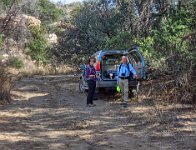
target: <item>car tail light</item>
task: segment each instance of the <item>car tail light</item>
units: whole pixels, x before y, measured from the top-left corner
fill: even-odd
[[[100,71],[100,61],[98,61],[96,65],[96,71]]]

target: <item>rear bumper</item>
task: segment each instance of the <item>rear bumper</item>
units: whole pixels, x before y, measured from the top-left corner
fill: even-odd
[[[101,88],[112,88],[116,87],[117,83],[117,81],[106,81],[100,80],[102,81],[97,81],[96,83],[96,87]]]
[[[96,87],[99,88],[115,88],[117,85],[117,81],[115,80],[110,81],[106,81],[100,80],[102,81],[97,81],[96,83]],[[138,81],[130,81],[129,84],[130,89],[132,87],[136,87],[138,83]]]

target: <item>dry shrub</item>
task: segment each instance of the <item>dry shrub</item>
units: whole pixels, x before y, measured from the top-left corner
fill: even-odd
[[[196,67],[193,62],[192,62],[185,57],[181,55],[176,55],[172,57],[169,58],[172,60],[168,60],[168,67],[167,71],[159,72],[160,76],[156,76],[156,79],[151,80],[143,83],[143,85],[140,93],[144,95],[144,97],[143,101],[149,108],[148,114],[149,114],[150,121],[155,122],[162,124],[170,125],[177,120],[177,115],[175,114],[187,107],[188,107],[190,111],[194,109],[194,105],[196,104]],[[178,106],[183,107],[180,109],[177,107]],[[169,109],[169,107],[172,107],[172,110]]]
[[[150,86],[148,93],[146,93],[147,96],[157,100],[163,101],[165,103],[179,103],[190,104],[194,104],[195,102],[194,96],[195,92],[195,83],[192,79],[191,81],[191,75],[187,73],[184,73],[175,79],[170,76],[167,76],[163,79],[157,79],[157,81],[152,81],[149,86]]]
[[[156,80],[154,80],[150,81],[148,85],[150,90],[149,90],[147,95],[152,98],[154,99],[163,101],[169,103],[186,103],[191,104],[195,103],[195,94],[196,88],[195,71],[195,67],[193,63],[190,59],[186,58],[186,55],[181,54],[177,54],[172,56],[167,60],[166,59],[167,65],[167,71],[163,70],[165,71],[160,73],[159,72],[160,76],[157,76]]]
[[[0,67],[0,102],[1,102],[5,101],[10,102],[11,98],[10,92],[11,90],[12,85],[11,80],[12,80],[12,76],[9,72],[6,67]]]

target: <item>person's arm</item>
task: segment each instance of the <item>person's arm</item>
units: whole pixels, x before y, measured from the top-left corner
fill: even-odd
[[[133,73],[134,77],[138,78],[137,77],[137,74],[135,70],[129,62],[129,68],[132,73]]]

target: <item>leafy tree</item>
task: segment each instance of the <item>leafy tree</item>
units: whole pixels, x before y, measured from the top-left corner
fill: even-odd
[[[134,45],[133,38],[132,34],[127,32],[123,32],[121,33],[120,33],[115,36],[114,36],[111,38],[106,37],[105,42],[106,40],[105,44],[105,48],[103,49],[116,49],[120,50],[125,49],[129,49]]]
[[[50,53],[49,51],[50,47],[47,40],[45,36],[45,32],[44,29],[37,27],[33,27],[31,30],[31,31],[33,38],[28,44],[28,46],[30,50],[30,52],[29,53],[32,58],[33,59],[39,62],[39,64],[43,64],[47,63],[49,59]]]
[[[59,21],[62,17],[64,14],[64,13],[63,9],[59,8],[54,4],[52,3],[48,0],[39,0],[37,4],[38,8],[37,7],[40,17],[40,18],[45,24],[50,23],[55,21]]]
[[[135,44],[140,45],[141,49],[147,60],[156,62],[160,60],[162,62],[167,59],[170,54],[182,53],[192,60],[194,55],[193,48],[194,50],[194,40],[188,40],[194,32],[195,19],[195,10],[194,12],[195,1],[191,0],[186,1],[184,0],[175,1],[178,3],[171,3],[171,1],[166,1],[154,0],[144,1],[140,0],[136,1],[132,0],[121,0],[117,1],[113,0],[109,0],[105,1],[101,0],[97,1],[93,0],[85,2],[81,5],[77,6],[71,13],[71,21],[68,23],[72,25],[72,28],[65,29],[64,33],[60,33],[62,38],[59,44],[59,53],[70,54],[80,54],[89,55],[99,49],[126,49]]]
[[[15,2],[15,0],[2,0],[2,1],[5,7],[6,6],[12,6]]]
[[[126,5],[125,4],[127,3],[123,3],[123,6],[117,6],[116,1],[107,0],[109,1],[98,0],[100,1],[91,1],[85,2],[81,5],[77,6],[71,13],[71,18],[69,23],[73,24],[72,25],[72,28],[66,29],[61,35],[62,39],[60,41],[59,46],[57,49],[56,53],[73,54],[80,54],[89,55],[99,49],[103,49],[105,46],[106,41],[104,40],[108,40],[107,41],[115,36],[120,32],[122,32],[126,29],[122,26],[125,19],[124,14],[121,12]]]

